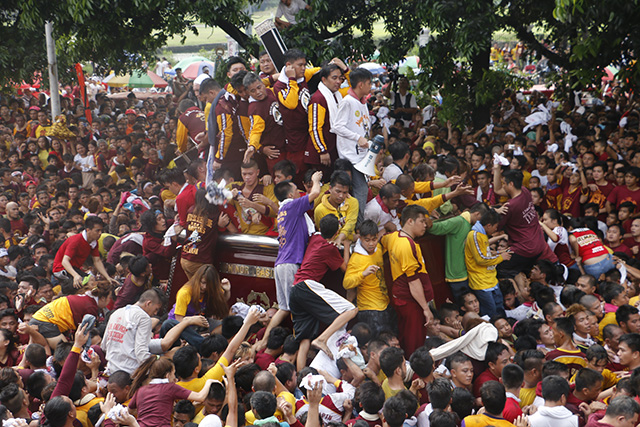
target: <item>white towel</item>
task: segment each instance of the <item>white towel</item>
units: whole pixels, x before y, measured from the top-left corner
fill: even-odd
[[[495,342],[498,338],[498,331],[491,323],[481,323],[466,333],[465,335],[431,350],[430,353],[434,360],[440,360],[460,351],[472,358],[484,362],[486,349],[489,342]]]
[[[326,100],[329,112],[329,118],[331,127],[333,127],[333,124],[337,118],[338,104],[342,98],[342,96],[339,91],[334,93],[325,85],[321,81],[318,85],[318,89],[322,94]]]

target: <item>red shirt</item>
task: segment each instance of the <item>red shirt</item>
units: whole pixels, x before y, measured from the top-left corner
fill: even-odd
[[[71,237],[65,241],[57,252],[54,260],[53,271],[55,273],[63,271],[62,261],[65,255],[70,256],[70,263],[72,267],[80,269],[89,256],[96,257],[100,257],[97,241],[93,249],[86,239],[86,231]]]
[[[609,245],[610,250],[611,249],[615,252],[621,252],[629,256],[629,257],[633,257],[634,256],[629,247],[623,243],[616,247],[613,247]]]
[[[606,249],[595,233],[591,230],[587,228],[580,228],[572,231],[572,235],[577,239],[579,254],[583,262],[589,259],[598,257],[608,253]]]
[[[476,379],[473,384],[473,393],[475,397],[480,397],[480,390],[483,384],[488,381],[500,381],[500,379],[493,374],[489,369],[487,369],[479,375]]]
[[[187,231],[187,239],[184,243],[182,249],[182,258],[192,262],[207,264],[213,264],[218,234],[218,222],[219,212],[216,206],[208,211],[208,215],[199,216],[193,213],[193,208],[186,218],[185,227]]]
[[[294,284],[307,280],[312,280],[321,281],[324,275],[330,270],[335,270],[339,269],[344,261],[338,248],[330,243],[319,234],[315,234],[310,239],[301,266],[295,275]]]
[[[512,397],[508,396],[506,402],[504,409],[502,413],[503,418],[512,423],[514,422],[517,417],[523,414],[518,401]]]
[[[159,280],[167,280],[169,277],[171,262],[171,258],[176,254],[176,247],[174,243],[168,246],[163,246],[163,238],[145,233],[142,248],[143,254],[149,261],[152,266],[153,276]]]
[[[622,185],[614,188],[607,198],[607,201],[613,204],[617,209],[621,203],[628,201],[633,202],[636,206],[640,205],[640,188],[636,190],[632,191],[628,189],[626,185]]]
[[[560,213],[564,214],[568,214],[575,218],[580,217],[581,209],[580,201],[580,197],[582,192],[582,187],[578,186],[572,190],[570,187],[569,180],[563,178],[561,185],[562,189],[562,194],[560,204]]]
[[[179,226],[186,227],[187,220],[187,216],[190,208],[195,205],[195,195],[197,191],[196,185],[186,184],[186,187],[183,187],[182,191],[177,195],[176,200],[176,209],[178,213],[179,217]]]

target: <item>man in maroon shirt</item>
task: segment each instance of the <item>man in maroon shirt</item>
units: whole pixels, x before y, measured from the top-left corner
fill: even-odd
[[[614,209],[618,209],[621,203],[628,201],[633,202],[636,206],[640,205],[640,186],[638,182],[640,179],[640,168],[636,167],[631,167],[625,170],[624,181],[625,185],[616,186],[607,198],[607,202],[606,207],[609,212]]]
[[[94,267],[103,277],[117,285],[120,285],[117,281],[109,276],[102,262],[98,248],[98,240],[102,233],[104,226],[103,221],[97,216],[88,216],[85,222],[85,230],[71,237],[64,242],[57,252],[54,260],[53,269],[53,274],[58,279],[64,294],[73,294],[76,289],[81,287],[85,274],[81,269],[88,257],[92,257]]]
[[[296,274],[294,280],[295,284],[290,293],[290,307],[294,328],[294,336],[300,344],[300,349],[298,355],[298,366],[304,366],[310,345],[322,350],[330,359],[334,356],[327,346],[327,340],[357,315],[357,309],[354,305],[336,293],[326,288],[315,279],[322,279],[327,271],[340,269],[345,272],[349,256],[349,246],[345,244],[344,253],[344,260],[340,255],[340,250],[330,242],[336,237],[339,229],[339,222],[336,216],[330,214],[322,218],[319,223],[320,233],[311,237],[301,265]],[[318,332],[320,322],[329,325],[324,331],[311,342]]]
[[[500,381],[503,369],[509,362],[510,355],[508,349],[504,344],[497,342],[489,342],[485,354],[485,361],[487,365],[487,369],[478,376],[474,382],[473,387],[474,396],[480,397],[480,390],[483,384],[488,381]]]
[[[522,186],[523,178],[522,170],[508,170],[503,174],[500,166],[494,166],[494,191],[497,196],[508,196],[510,200],[497,211],[503,216],[498,229],[504,229],[509,237],[510,249],[513,253],[511,260],[503,262],[498,266],[498,274],[500,278],[510,278],[521,272],[530,270],[538,259],[545,259],[555,263],[559,260],[547,244],[536,213],[530,191]]]
[[[28,228],[20,217],[19,205],[15,202],[9,202],[6,206],[7,217],[11,223],[11,229],[13,233],[17,232],[19,236],[27,236]]]

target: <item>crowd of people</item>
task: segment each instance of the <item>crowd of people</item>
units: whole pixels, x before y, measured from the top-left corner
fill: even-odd
[[[47,95],[0,97],[0,233],[0,417],[5,425],[58,427],[112,425],[148,426],[256,426],[465,427],[634,427],[640,414],[640,273],[639,162],[637,138],[640,114],[632,96],[615,87],[610,95],[584,105],[579,98],[550,100],[538,92],[526,97],[506,90],[482,129],[459,129],[439,119],[437,106],[419,106],[406,78],[399,76],[382,89],[372,88],[372,73],[334,58],[319,68],[309,68],[303,52],[291,48],[280,71],[263,52],[254,72],[241,57],[226,60],[228,83],[223,86],[208,75],[184,83],[181,92],[139,100],[134,96],[115,101],[99,91],[85,109],[75,90],[62,99],[62,113],[52,123]],[[273,271],[276,306],[256,306],[229,300],[234,284],[217,272],[217,236],[235,233],[272,236],[279,244]],[[432,257],[424,238],[442,242],[446,285],[433,287],[425,259]],[[187,278],[186,283],[173,283],[177,259]],[[331,271],[343,272],[341,283],[324,282]],[[171,287],[178,289],[174,302],[165,298]]]

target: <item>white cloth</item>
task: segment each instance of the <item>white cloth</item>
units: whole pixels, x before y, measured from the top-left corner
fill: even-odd
[[[510,164],[509,160],[503,156],[497,153],[494,153],[494,165],[509,166]]]
[[[301,10],[305,9],[308,5],[302,0],[292,0],[289,6],[285,5],[282,1],[279,1],[275,16],[276,18],[280,18],[284,16],[287,22],[293,25],[297,23],[296,18],[297,13]]]
[[[570,410],[563,406],[550,407],[544,406],[540,406],[535,414],[528,416],[531,427],[578,427],[578,417],[571,412]]]
[[[531,172],[531,176],[535,176],[538,177],[542,186],[545,187],[548,185],[548,180],[546,174],[544,176],[540,174],[540,173],[537,169]]]
[[[92,155],[87,154],[86,158],[79,155],[81,154],[76,154],[74,157],[74,162],[78,164],[80,167],[82,172],[88,172],[92,170],[92,168],[96,166],[95,163],[94,159]]]
[[[338,112],[338,103],[342,100],[342,96],[339,91],[333,93],[324,83],[320,82],[318,85],[318,89],[324,97],[328,107],[330,124],[332,128],[337,116]]]
[[[472,358],[477,360],[484,361],[486,349],[489,342],[498,340],[498,331],[491,323],[482,323],[468,331],[464,336],[460,337],[431,350],[430,353],[434,360],[440,360],[453,354],[460,351]]]
[[[337,119],[332,130],[337,135],[336,144],[339,157],[349,160],[352,164],[356,164],[366,156],[368,149],[360,147],[357,142],[360,137],[369,138],[370,124],[369,112],[367,106],[353,96],[349,94],[341,100],[338,108]]]
[[[538,111],[535,111],[524,119],[527,124],[523,130],[523,133],[526,133],[529,129],[534,128],[539,125],[544,125],[548,123],[552,116],[549,111],[544,105],[540,104],[537,108]]]

